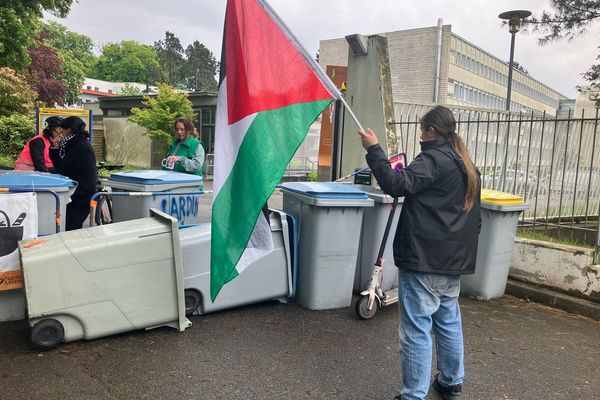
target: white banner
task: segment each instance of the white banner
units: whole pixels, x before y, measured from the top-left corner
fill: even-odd
[[[5,194],[0,194],[0,290],[5,290],[15,287],[16,274],[12,271],[21,271],[18,250],[18,241],[25,239],[37,237],[38,231],[37,198],[35,193],[9,193]]]

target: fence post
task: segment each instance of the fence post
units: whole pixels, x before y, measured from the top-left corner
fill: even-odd
[[[600,200],[599,202],[598,214],[597,225],[597,233],[595,251],[595,255],[594,259],[596,264],[600,264]]]

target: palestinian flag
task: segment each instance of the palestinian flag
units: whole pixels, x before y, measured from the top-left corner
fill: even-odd
[[[273,248],[270,226],[261,210],[281,179],[289,162],[302,142],[311,124],[339,93],[316,62],[308,55],[266,2],[262,0],[228,0],[226,12],[215,133],[214,170],[211,245],[211,300],[215,299],[223,285],[235,278],[247,266]]]

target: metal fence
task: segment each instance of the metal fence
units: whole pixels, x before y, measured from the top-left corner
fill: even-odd
[[[465,142],[474,161],[481,173],[483,187],[512,193],[523,197],[530,206],[522,215],[519,225],[521,229],[534,231],[546,235],[581,243],[596,245],[597,252],[600,247],[598,232],[598,221],[600,202],[600,145],[598,135],[598,109],[593,116],[582,115],[574,117],[571,111],[554,115],[535,113],[518,113],[496,112],[472,109],[453,108],[457,122],[457,130]],[[390,123],[396,124],[396,133],[403,150],[413,157],[420,152],[419,143],[419,118],[432,106],[397,103],[396,108],[396,120]]]
[[[317,164],[309,158],[305,157],[293,157],[292,159],[286,168],[284,175],[290,177],[294,176],[297,177],[306,177],[310,173],[317,173]],[[214,165],[214,154],[207,153],[205,157],[204,171],[206,175],[213,175]]]

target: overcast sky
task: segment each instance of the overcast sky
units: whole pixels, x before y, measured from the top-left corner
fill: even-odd
[[[437,25],[437,18],[443,18],[444,24],[451,24],[453,32],[505,61],[509,59],[510,35],[497,16],[505,10],[526,9],[538,14],[544,9],[550,10],[550,0],[288,0],[269,0],[271,5],[285,22],[311,55],[318,51],[319,40],[337,38],[353,33],[370,34]],[[97,46],[110,42],[133,40],[150,45],[163,38],[166,30],[173,32],[181,41],[184,48],[197,39],[213,52],[216,58],[220,59],[222,30],[226,0],[78,0],[66,19],[51,18],[65,25],[68,29],[91,37]],[[537,42],[538,34],[517,33],[514,59],[527,69],[533,77],[570,97],[576,97],[575,85],[584,83],[580,77],[595,60],[600,42],[599,26],[595,24],[587,33],[571,42],[561,41],[540,47]]]

